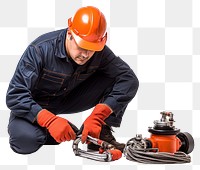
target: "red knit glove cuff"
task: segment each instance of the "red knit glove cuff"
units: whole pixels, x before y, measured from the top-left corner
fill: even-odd
[[[50,123],[56,119],[56,115],[55,115],[49,111],[45,109],[43,109],[38,113],[37,118],[37,120],[38,124],[42,127],[47,127],[51,124]]]
[[[97,104],[94,109],[91,115],[95,115],[99,117],[101,120],[105,120],[113,111],[112,110],[108,105],[100,103],[101,104]]]

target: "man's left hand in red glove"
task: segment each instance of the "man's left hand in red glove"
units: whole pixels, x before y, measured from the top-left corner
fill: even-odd
[[[85,143],[87,139],[88,134],[89,135],[95,138],[99,138],[101,130],[102,125],[106,124],[105,123],[104,120],[113,112],[111,108],[108,105],[104,104],[97,104],[94,109],[90,116],[84,121],[82,128],[83,128],[82,133],[82,140],[81,138],[82,143]]]

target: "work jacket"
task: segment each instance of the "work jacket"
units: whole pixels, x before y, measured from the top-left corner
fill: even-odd
[[[122,60],[118,57],[106,46],[104,47],[102,51],[95,52],[91,59],[85,64],[79,67],[75,71],[66,52],[65,43],[67,29],[57,30],[43,35],[39,37],[29,45],[20,59],[13,77],[9,85],[6,98],[6,102],[8,107],[15,116],[23,117],[33,123],[39,111],[44,108],[49,102],[58,98],[64,98],[67,94],[81,83],[87,79],[97,71],[104,74],[108,77],[114,78],[115,82],[113,88],[108,96],[104,101],[104,103],[110,106],[115,112],[125,107],[135,95],[138,87],[138,80],[131,68]]]

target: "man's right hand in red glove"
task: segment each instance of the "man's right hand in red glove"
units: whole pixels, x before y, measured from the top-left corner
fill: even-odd
[[[98,104],[97,104],[94,109],[90,116],[88,116],[86,120],[84,122],[80,130],[80,131],[82,134],[82,143],[85,143],[87,139],[88,134],[89,135],[95,138],[99,138],[102,126],[103,125],[105,124],[104,120],[113,112],[111,108],[107,105],[102,103]]]
[[[46,127],[48,130],[51,136],[59,143],[66,141],[75,140],[76,136],[75,132],[74,131],[67,120],[63,118],[57,116],[45,109],[43,109],[38,113],[37,118],[37,120],[38,124],[42,127]]]

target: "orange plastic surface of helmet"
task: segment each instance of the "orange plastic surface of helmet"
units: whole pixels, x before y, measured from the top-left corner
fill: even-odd
[[[86,6],[88,7],[83,7],[78,10],[73,17],[68,19],[68,26],[76,42],[80,47],[88,50],[97,51],[101,51],[105,45],[107,38],[106,27],[107,25],[105,17],[101,11],[97,8],[92,6]]]

